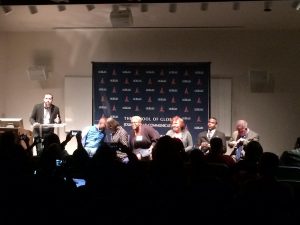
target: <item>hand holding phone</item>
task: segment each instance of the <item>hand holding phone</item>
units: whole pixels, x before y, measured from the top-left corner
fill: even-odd
[[[72,130],[70,131],[72,136],[76,136],[78,132],[82,132],[79,130]]]

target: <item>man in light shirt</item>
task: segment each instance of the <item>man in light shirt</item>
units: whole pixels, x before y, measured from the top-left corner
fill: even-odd
[[[104,141],[106,136],[105,130],[106,126],[106,118],[103,117],[99,119],[98,124],[86,127],[82,132],[82,144],[85,150],[86,150],[90,157],[93,157],[96,152],[101,145]]]

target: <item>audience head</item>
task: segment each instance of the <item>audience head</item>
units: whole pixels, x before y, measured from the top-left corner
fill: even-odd
[[[45,148],[46,148],[52,144],[55,143],[60,144],[60,140],[57,134],[53,133],[50,133],[45,135],[43,143],[44,147]]]
[[[238,120],[236,124],[236,130],[237,130],[239,135],[242,136],[246,135],[248,127],[247,121],[243,120]]]
[[[279,164],[279,158],[275,153],[269,152],[264,152],[262,155],[262,156],[259,163],[259,173],[264,176],[266,175],[269,176],[273,176],[276,174]]]
[[[178,116],[174,116],[171,120],[171,126],[173,131],[177,133],[178,133],[185,129],[185,123],[183,119]]]
[[[105,164],[110,163],[116,161],[116,151],[111,148],[107,143],[104,143],[100,145],[95,154],[93,157],[93,159],[102,164]]]
[[[213,130],[216,129],[218,122],[216,118],[215,117],[211,117],[210,119],[209,117],[208,124],[208,128],[209,130]]]
[[[201,166],[205,161],[204,157],[204,153],[201,150],[197,149],[193,149],[190,154],[189,158],[190,158],[191,165],[194,166]]]
[[[296,148],[294,149],[300,148],[300,137],[297,138],[294,148]]]
[[[160,137],[157,142],[153,149],[152,155],[153,161],[153,162],[157,164],[167,166],[165,167],[172,165],[178,165],[182,163],[183,163],[185,151],[182,143],[180,139],[174,138],[169,137],[171,136],[165,135],[167,136]]]
[[[260,143],[256,141],[251,141],[246,145],[244,149],[245,151],[245,159],[252,161],[258,162],[260,159],[263,153],[263,149]]]
[[[109,117],[106,121],[106,126],[109,130],[113,132],[116,131],[117,127],[120,126],[119,122],[113,118],[111,117]]]
[[[210,141],[211,150],[210,150],[209,154],[213,154],[216,155],[223,154],[223,142],[221,138],[217,137],[213,137]]]
[[[0,150],[2,145],[2,147],[6,146],[10,146],[13,145],[17,143],[17,137],[15,133],[9,131],[7,132],[1,133],[0,136]]]

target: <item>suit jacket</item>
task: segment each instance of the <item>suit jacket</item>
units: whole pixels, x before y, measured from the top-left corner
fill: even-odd
[[[44,103],[39,103],[41,104],[36,104],[33,109],[29,121],[30,119],[30,123],[33,124],[36,122],[42,124],[43,124],[44,114]],[[59,123],[61,123],[60,114],[59,108],[56,106],[52,104],[50,107],[50,123],[54,123],[54,120],[58,114],[60,121]],[[43,130],[43,133],[48,131],[53,132],[54,130],[53,128],[49,129],[50,128]],[[34,134],[36,137],[39,132],[39,129],[37,128],[38,129],[34,129]]]
[[[202,132],[198,134],[197,142],[197,146],[198,148],[200,147],[202,142],[207,142],[209,143],[210,141],[207,136],[208,131],[202,131]],[[211,138],[217,137],[222,139],[223,145],[223,153],[226,153],[226,138],[224,133],[218,130],[215,130],[215,131],[212,137]],[[205,152],[206,152],[210,149],[209,148],[207,149],[200,149]]]
[[[248,144],[249,142],[253,140],[255,141],[259,141],[259,135],[255,132],[251,130],[248,127],[248,131],[244,138],[246,140],[243,143],[244,146]],[[232,142],[235,141],[237,141],[239,138],[238,131],[234,131],[231,138],[230,139],[228,144],[230,145],[228,146],[232,146]],[[234,145],[233,147],[235,147]]]
[[[243,146],[245,146],[251,141],[259,141],[259,135],[257,133],[253,131],[248,128],[248,131],[244,138]],[[229,147],[234,148],[231,154],[231,155],[235,155],[236,151],[236,145],[234,143],[240,138],[238,134],[238,131],[234,131],[232,134],[232,136],[229,141],[228,144]]]

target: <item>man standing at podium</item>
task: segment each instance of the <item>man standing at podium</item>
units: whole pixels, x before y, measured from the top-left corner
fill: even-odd
[[[54,128],[52,127],[42,127],[41,131],[38,125],[44,124],[48,124],[61,123],[61,121],[59,107],[58,107],[51,103],[53,102],[53,98],[52,94],[48,93],[45,93],[43,103],[36,104],[33,109],[30,118],[30,122],[33,126],[34,127],[33,132],[34,138],[42,138],[46,135],[54,132]],[[41,152],[41,148],[37,147],[37,154],[39,155]]]

